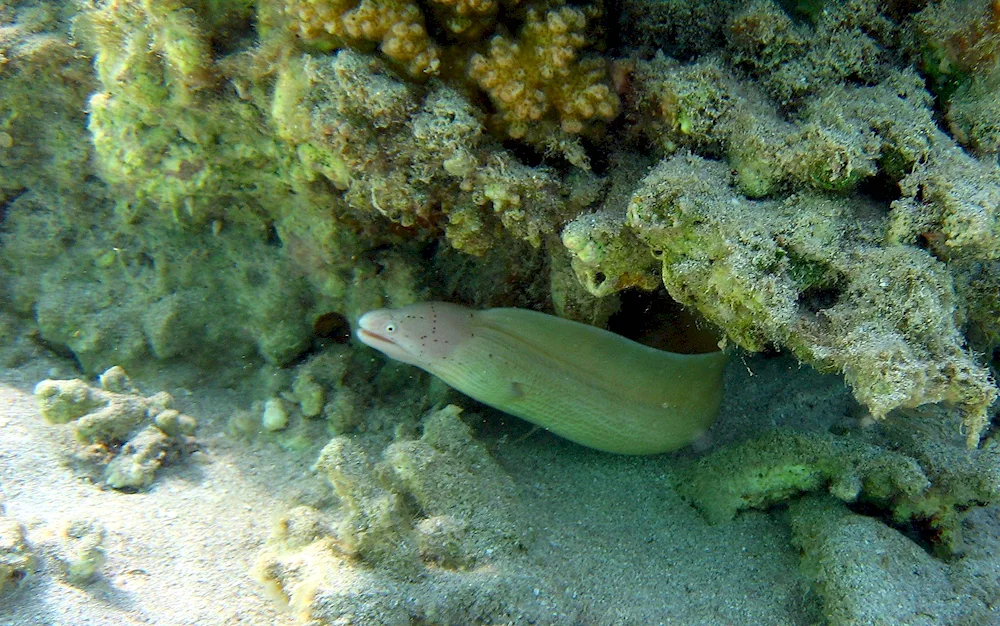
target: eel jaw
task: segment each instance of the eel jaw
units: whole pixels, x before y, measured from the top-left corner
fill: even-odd
[[[371,347],[383,352],[391,351],[393,353],[400,350],[400,346],[395,342],[385,336],[368,330],[364,328],[358,328],[356,334],[359,340]]]
[[[392,344],[392,342],[387,338],[381,335],[374,333],[363,328],[358,328],[357,333],[358,339],[370,346],[373,342],[378,343],[387,343]]]
[[[356,332],[357,338],[363,343],[381,352],[391,358],[407,364],[423,367],[423,364],[412,354],[397,342],[390,338],[363,328],[359,327]]]

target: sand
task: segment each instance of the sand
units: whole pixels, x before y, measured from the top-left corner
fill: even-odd
[[[163,468],[151,490],[133,495],[99,488],[76,471],[68,456],[77,446],[69,428],[45,423],[30,392],[39,377],[73,375],[64,368],[48,371],[39,364],[17,371],[0,373],[0,492],[6,513],[27,528],[26,538],[37,557],[34,571],[14,595],[0,599],[0,625],[92,625],[295,624],[294,620],[267,596],[248,573],[283,501],[273,486],[291,483],[306,470],[289,455],[261,454],[218,433],[230,405],[221,397],[178,395],[178,404],[196,413],[201,422],[200,451],[180,464]],[[63,581],[58,555],[66,544],[60,536],[67,523],[78,520],[98,520],[106,530],[106,560],[95,582],[78,588]]]
[[[39,379],[75,376],[64,362],[41,360],[0,374],[0,486],[6,515],[25,526],[27,542],[37,557],[35,567],[20,589],[0,601],[0,625],[44,624],[293,625],[308,617],[343,624],[433,623],[427,613],[462,614],[456,588],[501,607],[494,623],[602,626],[717,624],[805,626],[824,622],[813,579],[804,574],[786,507],[741,513],[733,522],[712,526],[676,494],[670,482],[671,462],[699,452],[690,450],[677,457],[625,457],[594,452],[539,431],[524,437],[486,437],[486,448],[522,493],[518,511],[532,538],[522,553],[469,572],[430,572],[417,583],[399,583],[361,564],[341,562],[318,587],[325,600],[296,616],[253,578],[252,571],[277,520],[297,503],[330,504],[330,487],[310,468],[325,440],[320,438],[304,450],[288,451],[267,437],[239,438],[227,433],[230,415],[251,408],[248,399],[222,389],[169,389],[169,372],[160,382],[136,381],[145,394],[165,388],[175,396],[177,408],[199,419],[198,451],[161,470],[149,491],[128,494],[100,488],[72,455],[79,448],[68,427],[48,424],[40,416],[30,390]],[[837,378],[820,376],[788,359],[735,360],[728,375],[731,390],[708,447],[768,427],[825,428],[851,411],[850,395]],[[838,537],[862,556],[871,551],[858,541],[874,536],[899,564],[913,562],[934,573],[941,613],[958,611],[973,598],[954,589],[950,570],[896,531],[872,519],[857,517],[864,535]],[[76,520],[98,521],[106,531],[106,560],[92,583],[76,586],[66,582],[60,557],[67,549],[64,527]],[[898,582],[874,562],[855,576],[880,576],[879,603],[923,597],[911,577]],[[372,590],[399,590],[394,613],[383,612],[359,590],[358,581],[371,580]],[[983,510],[973,534],[981,546],[996,546],[996,510]],[[964,564],[969,579],[988,577],[997,559],[983,550]],[[484,433],[504,427],[488,414]],[[328,613],[337,606],[343,621]],[[476,423],[476,406],[466,419]]]

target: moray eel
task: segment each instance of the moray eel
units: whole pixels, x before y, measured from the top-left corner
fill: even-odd
[[[466,395],[502,411],[524,419],[578,444],[609,452],[627,454],[651,454],[675,450],[694,442],[711,426],[717,414],[722,394],[722,376],[728,356],[723,352],[689,355],[659,351],[599,328],[526,309],[500,308],[478,311],[449,303],[427,302],[396,309],[381,309],[366,313],[358,320],[357,339],[394,359],[424,369]]]

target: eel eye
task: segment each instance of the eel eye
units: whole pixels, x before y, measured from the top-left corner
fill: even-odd
[[[385,325],[384,331],[387,333],[394,333],[396,329],[396,325],[394,323],[390,322]]]

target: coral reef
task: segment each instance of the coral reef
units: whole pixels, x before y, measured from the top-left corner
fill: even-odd
[[[4,174],[0,177],[0,205],[27,189],[48,187],[62,194],[79,195],[88,185],[82,184],[91,174],[91,153],[86,128],[86,98],[96,85],[89,60],[78,52],[64,30],[76,9],[61,3],[5,3],[0,9],[0,166]]]
[[[219,98],[214,95],[225,69],[216,64],[210,40],[199,16],[181,1],[155,2],[128,0],[81,13],[77,31],[94,51],[96,72],[102,87],[89,98],[88,126],[102,178],[114,187],[120,197],[119,209],[135,217],[151,210],[167,212],[177,222],[205,224],[217,219],[255,222],[267,202],[277,202],[288,193],[288,184],[280,180],[280,167],[291,157],[265,128],[266,119],[253,103],[238,97]]]
[[[310,346],[312,320],[331,310],[351,319],[367,309],[415,300],[418,268],[411,255],[444,232],[454,247],[483,256],[506,233],[537,247],[592,198],[596,177],[583,174],[571,183],[550,167],[525,165],[485,131],[485,116],[461,91],[436,81],[426,88],[398,78],[367,56],[350,50],[313,58],[281,48],[277,34],[254,49],[224,54],[241,45],[239,29],[252,26],[246,6],[130,0],[85,10],[74,23],[74,36],[94,53],[98,83],[72,84],[81,102],[52,110],[82,110],[85,91],[98,88],[89,100],[89,116],[58,136],[79,138],[74,147],[89,164],[88,142],[94,146],[97,171],[114,196],[91,176],[90,196],[76,199],[36,185],[25,192],[21,184],[3,195],[4,284],[14,308],[47,345],[71,352],[89,374],[119,363],[136,372],[157,359],[192,358],[222,364],[248,358],[278,366],[288,364]],[[4,80],[14,104],[33,96],[30,81]],[[8,32],[15,49],[31,49],[29,20]],[[89,177],[68,167],[60,170],[75,182]],[[508,248],[511,258],[529,256],[518,243]],[[27,65],[17,76],[31,77]],[[90,259],[81,265],[71,255]]]
[[[596,136],[618,113],[618,98],[611,88],[607,61],[582,51],[595,43],[597,28],[587,24],[600,16],[599,4],[576,7],[557,2],[526,2],[522,9],[517,1],[460,1],[438,0],[426,6],[406,0],[283,0],[264,4],[260,13],[266,31],[287,32],[308,50],[326,52],[343,48],[369,53],[376,45],[385,57],[406,76],[417,81],[440,75],[461,91],[483,89],[497,109],[495,129],[502,137],[521,139],[542,149],[559,151],[576,164],[587,166],[578,135]],[[514,37],[496,26],[498,16],[517,25]],[[488,47],[474,45],[492,33]]]
[[[741,346],[757,351],[772,343],[790,348],[798,357],[819,367],[842,372],[858,398],[879,418],[895,408],[945,401],[961,405],[970,442],[976,443],[988,420],[988,408],[997,395],[988,372],[966,347],[953,282],[944,265],[927,252],[914,247],[879,245],[887,223],[878,208],[855,201],[850,206],[833,197],[803,194],[782,200],[752,202],[728,190],[729,172],[725,165],[691,156],[668,159],[651,172],[633,198],[626,222],[661,261],[664,285],[676,300],[696,307]]]
[[[730,23],[729,56],[706,56],[687,66],[661,56],[635,65],[630,101],[642,135],[667,158],[637,189],[627,214],[617,209],[574,221],[564,231],[564,243],[574,256],[574,268],[592,294],[599,296],[634,283],[628,275],[647,263],[622,260],[621,249],[633,254],[636,235],[662,263],[664,285],[675,299],[696,308],[743,347],[758,350],[770,344],[790,348],[802,361],[843,372],[856,395],[879,418],[893,409],[943,401],[955,402],[963,409],[970,446],[979,441],[997,393],[989,371],[967,345],[966,328],[971,321],[976,327],[974,350],[990,352],[995,344],[997,308],[984,294],[998,288],[996,277],[988,277],[997,257],[1000,168],[963,153],[934,123],[931,98],[915,73],[888,69],[872,51],[900,36],[888,18],[869,7],[850,16],[838,8],[823,11],[814,25],[795,24],[774,2],[749,3]],[[762,89],[733,79],[725,67],[731,62],[768,75]],[[858,63],[828,64],[815,60],[851,49]],[[684,147],[725,162],[691,159],[673,155]],[[850,72],[833,76],[808,69],[835,66]],[[819,225],[833,218],[842,235]],[[879,283],[904,289],[890,296]],[[747,205],[746,197],[772,200]],[[850,45],[834,35],[847,34]]]
[[[726,27],[737,4],[724,0],[680,0],[650,3],[642,0],[627,0],[619,5],[617,37],[620,44],[639,58],[647,57],[658,50],[676,59],[688,60],[722,46],[725,42]]]
[[[562,222],[573,206],[559,197],[565,185],[545,167],[525,167],[484,132],[480,114],[455,90],[436,83],[426,92],[377,70],[366,57],[346,49],[327,59],[306,57],[279,76],[274,112],[282,136],[293,145],[307,167],[342,190],[348,207],[370,217],[376,213],[402,225],[433,233],[441,228],[453,246],[473,254],[484,254],[503,229],[536,246]]]
[[[920,77],[911,72],[889,72],[880,83],[868,86],[834,86],[822,93],[802,98],[794,120],[787,119],[754,88],[727,78],[725,69],[715,57],[684,66],[661,56],[637,66],[634,79],[640,91],[637,105],[643,112],[647,134],[666,155],[681,147],[691,147],[706,156],[724,156],[733,167],[742,192],[751,197],[765,197],[804,187],[823,191],[848,192],[879,175],[897,181],[918,164],[927,161],[947,161],[954,144],[937,130],[929,107],[931,99],[924,89]]]
[[[669,326],[650,303],[673,298],[744,350],[788,352],[801,362],[842,377],[877,424],[845,435],[768,431],[682,465],[691,499],[714,521],[816,491],[789,508],[793,536],[831,622],[866,621],[879,595],[916,585],[906,571],[870,587],[874,546],[889,546],[927,580],[934,614],[975,620],[976,610],[961,614],[937,564],[859,511],[882,517],[955,560],[973,508],[998,501],[996,435],[991,433],[1000,352],[1000,203],[997,2],[798,2],[767,0],[591,3],[556,0],[127,0],[71,3],[30,0],[0,5],[0,340],[68,356],[89,376],[119,363],[138,376],[165,368],[182,380],[242,386],[253,409],[231,423],[292,454],[315,449],[324,431],[335,435],[315,466],[338,500],[302,502],[285,516],[258,569],[305,621],[374,623],[560,622],[555,613],[578,603],[563,599],[526,616],[509,607],[509,596],[536,597],[524,494],[449,407],[429,415],[418,439],[398,410],[376,410],[389,391],[400,405],[426,408],[445,393],[325,332],[321,320],[334,318],[345,330],[364,311],[433,299],[550,310],[599,325]],[[147,489],[160,465],[184,451],[195,425],[162,395],[145,398],[115,369],[96,388],[83,381],[42,381],[36,392],[48,420],[70,424],[87,449],[77,453],[108,487]],[[82,521],[63,532],[66,577],[83,585],[101,571],[103,530]],[[1,519],[0,587],[15,585],[31,567],[22,532]],[[906,601],[885,611],[899,621],[919,618]]]
[[[898,44],[907,25],[862,1],[810,12],[799,22],[776,3],[758,0],[727,14],[721,47],[684,66],[660,56],[620,75],[610,90],[602,60],[584,51],[600,40],[599,6],[434,3],[430,8],[407,3],[263,2],[257,8],[260,45],[251,51],[239,31],[254,26],[249,4],[151,3],[135,0],[89,9],[77,20],[76,34],[95,54],[99,88],[91,99],[90,130],[102,176],[119,194],[110,222],[130,224],[93,249],[95,271],[64,267],[33,286],[28,279],[60,255],[37,250],[5,251],[20,312],[35,314],[43,340],[72,351],[90,373],[111,365],[100,347],[113,339],[130,368],[148,355],[173,359],[206,345],[228,345],[221,358],[244,358],[252,349],[269,364],[286,365],[308,349],[310,320],[329,310],[351,317],[386,300],[416,299],[419,270],[410,260],[392,259],[402,283],[369,289],[385,258],[370,263],[364,252],[384,244],[424,246],[443,234],[454,247],[473,254],[490,254],[507,234],[539,247],[560,233],[578,277],[591,294],[606,296],[631,287],[653,289],[655,264],[617,206],[581,215],[601,194],[596,176],[525,164],[486,131],[498,120],[508,140],[522,135],[524,120],[544,121],[538,132],[565,147],[580,137],[599,138],[598,127],[617,113],[619,92],[627,97],[634,127],[665,156],[683,146],[729,162],[743,195],[775,198],[804,188],[844,194],[900,183],[903,195],[891,202],[888,241],[925,248],[947,265],[952,287],[939,281],[943,309],[955,290],[956,328],[972,320],[987,351],[998,326],[988,294],[995,282],[981,270],[996,258],[996,169],[961,154],[933,124],[930,100],[912,73],[892,68],[886,51]],[[796,353],[812,364],[842,369],[875,412],[944,398],[965,405],[977,433],[992,393],[982,385],[983,371],[961,362],[948,379],[979,379],[964,395],[939,379],[906,391],[898,381],[876,390],[862,355],[839,358],[816,353],[816,342],[775,326],[766,342],[811,346]],[[251,238],[260,266],[233,274],[227,261],[200,274],[222,278],[220,292],[247,293],[261,275],[295,276],[252,301],[248,335],[236,342],[215,322],[233,315],[224,302],[194,306],[206,293],[171,270],[189,249],[244,248]],[[8,204],[4,241],[26,247],[25,230],[80,238],[76,224],[39,224],[38,207],[52,202],[33,190]],[[433,65],[422,53],[440,52],[439,78],[420,83],[394,75],[386,65]],[[148,275],[149,258],[164,279],[147,298],[126,297],[136,276]],[[931,350],[937,372],[956,366],[955,334],[946,332],[947,349]],[[913,32],[938,35],[947,21],[926,9]],[[748,348],[743,326],[753,323],[738,313],[722,327]],[[962,45],[985,56],[991,36],[984,31]],[[732,75],[731,68],[767,77],[760,90]],[[650,18],[676,30],[682,8]],[[31,21],[22,17],[15,41],[28,39]],[[88,288],[54,291],[55,282],[81,282]],[[127,307],[112,310],[101,303],[131,299]],[[274,302],[299,302],[294,316]],[[587,154],[560,149],[582,165]],[[170,233],[174,220],[195,232]],[[313,56],[295,49],[291,39],[312,48]],[[388,64],[368,54],[378,45]],[[882,262],[876,254],[852,267]]]
[[[71,423],[78,441],[88,446],[87,453],[100,465],[104,465],[101,481],[110,488],[130,492],[148,488],[153,482],[156,472],[173,457],[178,457],[192,444],[197,421],[170,408],[173,399],[165,391],[146,398],[137,392],[122,368],[115,367],[102,374],[99,387],[90,386],[85,380],[46,380],[39,382],[34,391],[42,416],[52,424]]]
[[[278,248],[267,243],[267,233],[234,224],[220,232],[184,232],[160,225],[140,229],[118,223],[112,209],[102,203],[94,206],[67,197],[51,198],[48,194],[28,191],[7,206],[0,256],[10,273],[5,276],[13,294],[12,309],[33,321],[44,342],[72,353],[87,374],[98,373],[120,362],[138,374],[154,365],[156,359],[226,364],[248,359],[283,364],[298,355],[310,344],[314,311],[305,280]]]
[[[772,0],[754,0],[743,5],[731,18],[728,25],[728,52],[733,65],[751,73],[777,103],[783,106],[793,105],[802,97],[820,92],[832,85],[848,82],[870,84],[880,81],[886,72],[889,52],[885,47],[899,38],[898,25],[884,14],[885,6],[863,0],[822,3],[822,10],[814,12],[814,19],[808,22],[795,20],[779,3]]]
[[[912,46],[919,56],[921,68],[928,78],[931,87],[942,102],[949,127],[956,140],[981,155],[995,155],[1000,152],[1000,112],[995,95],[1000,83],[1000,4],[994,0],[974,2],[949,1],[930,4],[915,16]]]
[[[289,392],[284,396],[296,404],[302,416],[306,418],[320,418],[325,420],[331,432],[338,435],[351,431],[362,422],[362,399],[355,390],[356,378],[367,374],[363,365],[358,363],[354,353],[345,346],[336,346],[322,352],[298,367]]]

